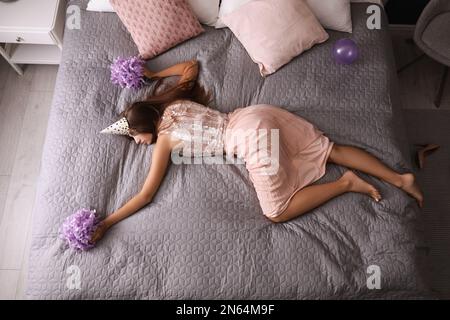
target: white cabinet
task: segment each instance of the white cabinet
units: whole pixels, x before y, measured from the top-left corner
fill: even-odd
[[[0,2],[0,53],[19,74],[23,74],[18,64],[59,64],[61,56],[63,33],[64,32],[66,0],[17,0],[12,2]]]

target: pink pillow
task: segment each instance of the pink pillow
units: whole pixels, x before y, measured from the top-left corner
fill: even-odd
[[[204,31],[188,3],[184,0],[109,0],[117,14],[128,30],[137,46],[142,58],[149,59],[165,51],[186,40],[198,35]]]
[[[255,0],[241,6],[236,10],[221,18],[222,22],[229,27],[245,48],[253,61],[258,64],[262,76],[266,76],[273,73],[278,69],[306,50],[310,49],[313,45],[326,41],[329,37],[317,19],[303,0]]]

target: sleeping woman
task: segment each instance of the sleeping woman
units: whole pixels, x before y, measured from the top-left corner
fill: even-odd
[[[171,155],[181,148],[191,151],[193,143],[205,150],[220,150],[228,156],[235,156],[244,161],[258,198],[263,214],[274,223],[282,223],[300,216],[336,197],[348,192],[355,192],[367,195],[375,201],[381,201],[381,194],[375,187],[348,170],[337,181],[315,185],[310,185],[325,174],[326,163],[332,163],[363,172],[383,180],[401,189],[417,200],[419,206],[423,206],[423,196],[412,173],[401,174],[394,171],[370,154],[356,147],[335,144],[309,122],[281,108],[270,105],[255,105],[237,109],[230,113],[222,113],[206,106],[210,100],[208,94],[198,85],[197,78],[199,70],[197,60],[178,64],[156,73],[146,69],[145,77],[160,81],[165,77],[180,76],[178,83],[171,88],[146,99],[129,105],[122,114],[122,119],[101,132],[127,135],[138,144],[155,144],[152,156],[151,168],[140,192],[119,209],[105,218],[100,224],[92,238],[93,243],[99,241],[110,227],[131,215],[151,202],[162,181],[171,159]],[[275,156],[276,170],[273,169],[275,161],[267,161],[271,156]],[[276,134],[259,135],[260,132],[275,132]],[[198,134],[201,130],[208,131],[207,135]],[[247,144],[243,148],[243,136]]]

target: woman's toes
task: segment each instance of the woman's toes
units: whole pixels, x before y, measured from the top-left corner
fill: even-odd
[[[381,195],[379,191],[374,187],[372,186],[373,189],[372,190],[370,194],[371,194],[371,196],[374,200],[378,202],[381,201]]]

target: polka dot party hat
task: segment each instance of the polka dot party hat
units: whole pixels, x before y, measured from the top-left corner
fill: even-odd
[[[124,117],[119,120],[113,124],[109,126],[100,132],[100,133],[107,134],[124,135],[131,136],[129,133],[129,125],[127,119]]]

